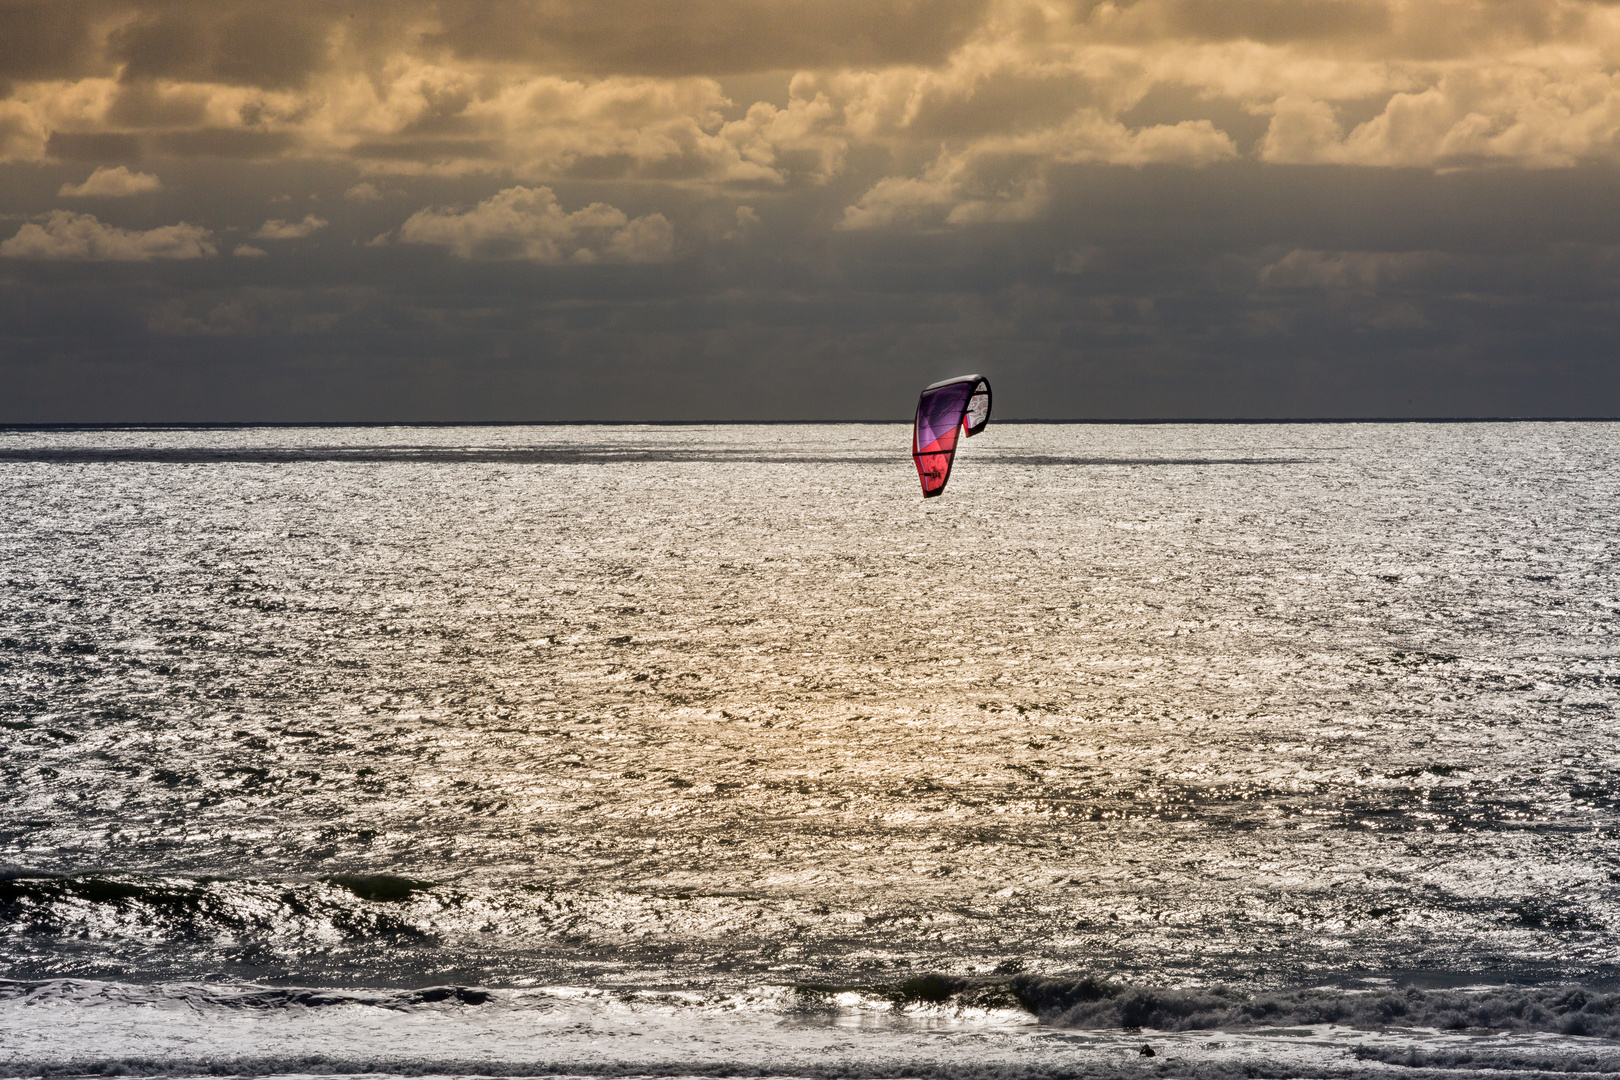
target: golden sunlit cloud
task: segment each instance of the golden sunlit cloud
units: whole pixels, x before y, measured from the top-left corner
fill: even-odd
[[[302,239],[326,227],[330,222],[308,213],[302,221],[292,222],[276,219],[267,220],[253,235],[255,239],[281,240],[286,239]]]
[[[155,175],[132,171],[123,165],[112,168],[99,167],[81,184],[65,184],[57,191],[60,197],[86,198],[90,197],[117,198],[151,193],[161,190],[161,182]]]
[[[1156,0],[1127,3],[1044,0],[960,0],[946,4],[666,0],[620,8],[573,2],[288,4],[20,0],[0,8],[0,72],[8,92],[0,104],[0,151],[12,160],[78,159],[122,166],[150,157],[344,160],[365,174],[484,174],[532,184],[573,177],[765,188],[823,182],[840,173],[854,146],[891,152],[895,168],[848,208],[842,227],[1026,219],[1041,213],[1044,168],[1062,162],[1203,164],[1248,155],[1269,163],[1444,168],[1490,165],[1554,168],[1616,156],[1620,117],[1620,9],[1586,0]],[[793,75],[785,99],[747,102],[725,93],[725,78],[762,71]],[[1245,149],[1207,113],[1217,103],[1265,120],[1264,135]],[[1140,120],[1130,114],[1154,92],[1179,94],[1187,115]]]
[[[663,215],[655,213],[631,220],[621,209],[598,202],[571,213],[564,212],[551,189],[515,187],[504,190],[463,213],[438,207],[417,212],[398,230],[401,242],[442,246],[463,259],[522,259],[540,263],[657,262],[668,260],[673,248],[673,228]]]
[[[184,223],[142,231],[133,231],[105,224],[93,215],[54,210],[44,221],[27,223],[13,237],[0,243],[0,257],[64,260],[123,262],[143,262],[155,259],[193,259],[216,255],[217,251],[210,230]]]

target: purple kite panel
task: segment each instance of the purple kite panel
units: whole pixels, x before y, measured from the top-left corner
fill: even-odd
[[[934,390],[924,391],[918,406],[915,437],[918,450],[925,451],[949,434],[954,446],[955,429],[961,425],[967,402],[972,393],[972,383],[951,383]]]
[[[913,455],[926,499],[941,494],[949,477],[959,436],[977,434],[988,422],[990,402],[988,382],[980,376],[971,375],[936,383],[924,389],[919,399],[914,426]]]

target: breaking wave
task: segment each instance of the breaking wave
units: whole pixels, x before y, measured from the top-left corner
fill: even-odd
[[[1171,1031],[1311,1026],[1324,1024],[1370,1028],[1399,1026],[1454,1030],[1549,1032],[1577,1036],[1620,1037],[1620,995],[1579,985],[1448,989],[1397,988],[1353,991],[1319,988],[1251,993],[1224,986],[1194,989],[1162,989],[1112,983],[1090,975],[1072,979],[1033,977],[1015,979],[1005,987],[1020,1005],[1049,1025],[1071,1028],[1148,1028]]]
[[[1449,989],[1389,986],[1369,989],[1320,987],[1254,991],[1234,987],[1168,988],[1134,985],[1087,974],[1068,977],[1021,975],[1005,981],[986,982],[933,974],[873,987],[799,986],[802,1007],[813,1010],[856,1005],[901,1010],[929,1006],[948,1012],[1020,1009],[1050,1027],[1087,1030],[1142,1029],[1171,1032],[1307,1027],[1325,1025],[1371,1029],[1392,1027],[1427,1028],[1442,1031],[1539,1032],[1620,1039],[1620,994],[1581,985],[1472,987]]]
[[[932,973],[896,982],[861,985],[809,984],[699,990],[546,988],[535,990],[448,985],[408,988],[335,989],[204,982],[140,985],[74,979],[0,980],[0,1002],[93,1002],[148,1006],[165,1003],[207,1010],[270,1010],[360,1007],[400,1011],[431,1007],[547,1008],[560,1003],[596,1002],[630,1010],[680,1014],[756,1012],[804,1022],[889,1016],[925,1020],[1021,1016],[1050,1029],[1139,1032],[1249,1031],[1327,1026],[1373,1030],[1404,1028],[1445,1032],[1542,1033],[1620,1040],[1620,993],[1579,985],[1452,988],[1386,987],[1369,989],[1321,987],[1250,991],[1234,987],[1164,988],[1117,983],[1091,974],[1068,977],[1022,976],[985,982]]]
[[[1306,989],[1247,992],[1231,987],[1174,990],[1116,983],[1094,975],[973,981],[939,974],[880,984],[771,986],[723,990],[430,987],[414,989],[335,990],[222,983],[136,985],[82,980],[0,981],[0,1075],[405,1075],[885,1078],[934,1076],[943,1080],[1138,1077],[1242,1078],[1515,1077],[1620,1073],[1620,1045],[1611,1041],[1620,996],[1589,987]]]

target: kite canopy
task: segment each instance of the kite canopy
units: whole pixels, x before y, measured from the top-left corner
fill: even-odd
[[[913,456],[926,498],[941,495],[950,474],[960,430],[970,437],[977,434],[987,426],[991,407],[991,390],[987,379],[977,373],[949,379],[929,385],[922,391],[916,411],[913,445]]]

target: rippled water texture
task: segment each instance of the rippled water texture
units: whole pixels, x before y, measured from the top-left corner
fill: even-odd
[[[945,497],[921,501],[903,426],[0,431],[0,976],[151,981],[220,978],[316,986],[731,986],[893,982],[917,973],[1097,972],[1134,983],[1295,986],[1422,971],[1432,983],[1617,977],[1616,721],[1620,429],[1613,425],[994,426],[965,446]]]

